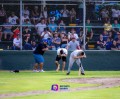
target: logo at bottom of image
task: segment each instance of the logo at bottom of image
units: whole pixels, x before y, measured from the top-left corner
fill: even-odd
[[[51,90],[54,91],[65,91],[69,90],[70,86],[68,85],[62,85],[54,84],[51,86]]]

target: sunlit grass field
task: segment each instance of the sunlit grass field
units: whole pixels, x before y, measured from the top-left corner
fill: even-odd
[[[23,92],[36,91],[41,91],[39,90],[46,91],[51,90],[51,86],[54,84],[63,85],[68,85],[71,87],[69,88],[74,88],[86,86],[98,86],[95,84],[85,84],[75,83],[63,82],[62,79],[71,78],[83,78],[100,77],[120,77],[120,71],[86,71],[85,73],[86,75],[84,76],[80,75],[79,77],[78,75],[78,71],[71,71],[71,73],[70,75],[66,75],[66,72],[62,72],[50,71],[36,73],[31,71],[21,71],[18,73],[12,73],[8,71],[0,71],[0,95],[5,94],[19,93]],[[4,98],[7,99],[120,99],[120,86],[116,86],[118,87],[111,88],[107,88],[95,90],[84,91],[66,92],[68,91],[62,92],[52,92],[44,94],[30,95],[13,97]]]

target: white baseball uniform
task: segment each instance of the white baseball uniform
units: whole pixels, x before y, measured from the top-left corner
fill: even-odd
[[[60,55],[60,51],[63,50],[63,53],[67,55],[68,53],[67,49],[63,48],[59,48],[57,51],[57,55]]]
[[[81,53],[85,51],[81,50],[75,50],[70,54],[69,63],[68,71],[69,73],[71,69],[74,62],[76,61],[77,65],[81,67],[81,73],[84,73],[84,69],[81,63],[80,57],[79,59],[75,59],[74,56],[80,56]],[[86,57],[85,53],[84,54]],[[81,64],[81,65],[80,66],[80,64]]]

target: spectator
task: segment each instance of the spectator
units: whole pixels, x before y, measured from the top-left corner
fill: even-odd
[[[52,38],[52,34],[49,32],[47,28],[44,28],[44,30],[41,35],[41,38],[44,39],[48,40],[48,39]]]
[[[28,27],[31,32],[32,26],[32,24],[29,19],[26,19],[23,24],[23,25]]]
[[[66,50],[71,50],[72,51],[78,49],[80,49],[80,47],[79,43],[75,38],[74,36],[71,41],[68,43],[66,48],[68,49]]]
[[[29,21],[29,16],[26,15],[28,14],[24,14],[22,17],[22,23],[23,23],[28,19]]]
[[[119,33],[120,35],[120,25],[117,20],[114,20],[114,23],[112,25],[113,37],[113,39],[116,39],[118,35]]]
[[[54,50],[58,50],[56,49],[60,48],[61,40],[62,39],[58,37],[58,33],[56,33],[55,32],[54,37],[52,41],[54,48],[51,49]]]
[[[97,42],[97,49],[100,50],[105,50],[105,45],[106,43],[103,39],[103,35],[101,33],[99,39]]]
[[[68,43],[68,38],[66,34],[62,34],[64,35],[61,37],[61,48],[66,48]]]
[[[49,30],[53,35],[57,30],[57,25],[52,19],[51,21],[48,25]]]
[[[28,27],[25,27],[25,30],[23,32],[23,41],[25,41],[25,43],[30,43],[31,41],[31,32]]]
[[[66,31],[66,27],[64,26],[66,26],[63,20],[60,20],[60,23],[58,25],[58,32],[61,33],[63,31],[67,32]]]
[[[111,46],[111,50],[118,50],[118,46],[116,41],[114,39]]]
[[[83,20],[83,2],[79,2],[78,5],[78,12],[79,10],[78,14],[79,20]]]
[[[78,35],[73,27],[71,30],[72,31],[68,33],[68,38],[69,42],[72,38],[75,38],[77,40],[78,39]]]
[[[114,20],[118,20],[119,14],[119,10],[116,10],[118,9],[114,7],[114,8],[111,9],[112,13],[112,19]]]
[[[6,18],[6,12],[4,8],[2,7],[0,10],[0,25],[3,24]]]
[[[39,11],[40,13],[38,6],[34,6],[34,10],[33,8],[31,15],[32,13],[32,20],[34,25],[38,22],[40,14]]]
[[[109,34],[108,35],[111,40],[113,40],[113,32],[111,31],[107,33]]]
[[[44,18],[46,21],[48,17],[48,14],[47,7],[44,7],[43,11],[41,11],[40,16],[40,18]]]
[[[81,49],[83,49],[83,35],[79,35],[78,37],[79,37],[77,41],[78,41]],[[85,43],[85,45],[86,45],[86,44]]]
[[[103,23],[107,21],[109,17],[109,11],[106,9],[102,9],[101,14]]]
[[[70,23],[76,23],[76,12],[74,8],[73,7],[70,11]]]
[[[17,24],[19,19],[15,14],[13,11],[11,14],[12,15],[8,17],[10,18],[8,18],[10,23],[13,25],[16,25]]]
[[[13,39],[13,43],[12,50],[20,50],[21,45],[21,41],[19,33],[16,38]]]
[[[119,34],[117,39],[116,40],[117,46],[118,44],[118,48],[120,51],[120,34]]]
[[[106,45],[105,44],[106,50],[111,50],[112,40],[109,38],[107,38]]]
[[[20,34],[20,30],[19,27],[13,27],[13,38],[14,38],[18,37],[16,36]]]
[[[7,21],[3,24],[4,26],[4,31],[3,29],[4,37],[5,41],[7,38],[8,33],[10,36],[8,40],[11,40],[13,36],[13,33],[11,29],[12,29],[11,23],[10,23],[8,19],[5,20]]]
[[[36,49],[37,45],[35,41],[36,40],[32,40],[31,42],[31,46],[33,51]]]
[[[87,17],[88,18],[92,19],[91,20],[95,18],[95,13],[94,15],[95,11],[95,2],[90,0],[88,0],[87,4],[86,7],[87,5],[86,9],[87,13],[86,11]]]
[[[109,20],[104,24],[104,30],[108,32],[112,30],[112,25]]]
[[[87,19],[86,28],[86,36],[88,40],[88,41],[93,38],[93,35],[92,24],[90,23],[90,19]]]
[[[30,12],[27,5],[26,7],[25,5],[23,12],[22,10],[23,14],[21,15],[26,15],[28,18],[30,16]]]
[[[45,30],[43,29],[47,27],[47,26],[45,22],[45,19],[41,19],[41,21],[35,26],[37,31],[38,35],[41,36],[41,33]]]
[[[64,8],[60,11],[62,16],[61,17],[63,21],[64,21],[66,25],[68,25],[69,19],[69,11],[66,7],[66,5],[64,5]]]
[[[1,43],[2,35],[2,27],[0,27],[0,41]]]
[[[109,35],[107,31],[104,31],[102,35],[103,35],[103,40],[106,41],[108,40],[106,39],[110,36]]]

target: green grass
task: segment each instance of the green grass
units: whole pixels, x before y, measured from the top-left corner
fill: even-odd
[[[20,73],[11,73],[7,71],[0,71],[0,94],[11,93],[15,93],[31,91],[44,90],[50,90],[52,85],[52,84],[65,85],[69,85],[71,89],[72,88],[75,88],[85,86],[97,86],[94,84],[86,84],[74,83],[62,82],[61,79],[70,78],[82,78],[99,77],[120,77],[120,71],[88,71],[84,72],[87,74],[84,76],[78,76],[78,71],[72,71],[70,75],[68,76],[67,77],[66,72],[61,72],[49,71],[42,73],[34,73],[31,71],[20,71]],[[55,92],[47,94],[34,95],[21,97],[7,98],[5,99],[54,99],[52,98],[57,99],[120,99],[120,93],[119,95],[120,89],[119,85],[118,87],[113,88],[109,88],[96,90],[83,91],[69,92]]]

